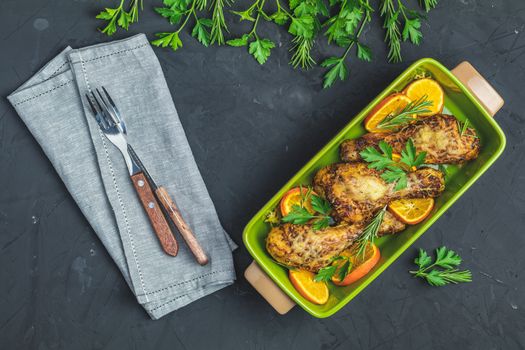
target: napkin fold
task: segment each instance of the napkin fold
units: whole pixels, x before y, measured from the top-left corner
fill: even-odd
[[[40,145],[74,199],[115,262],[138,301],[152,318],[156,319],[193,301],[233,283],[235,276],[231,251],[237,247],[222,227],[192,154],[158,60],[144,34],[125,39],[79,49],[67,48],[9,96],[9,100]],[[102,85],[109,91],[127,124],[129,141],[157,183],[162,184],[175,200],[183,216],[208,254],[210,261],[206,266],[199,266],[177,231],[180,250],[175,258],[164,253],[134,190],[122,155],[103,135],[95,121],[84,97],[87,92]]]

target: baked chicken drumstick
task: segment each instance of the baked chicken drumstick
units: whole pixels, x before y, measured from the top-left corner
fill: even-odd
[[[461,130],[455,117],[448,115],[435,115],[406,126],[397,132],[385,133],[369,133],[359,138],[345,141],[341,144],[340,151],[341,159],[346,162],[361,161],[360,152],[371,146],[377,147],[378,143],[383,140],[393,147],[393,152],[401,153],[410,137],[412,139],[417,152],[426,152],[425,162],[429,164],[445,164],[462,163],[466,161],[474,159],[478,156],[480,149],[480,143],[478,138],[474,129],[468,128],[461,135]]]
[[[368,223],[375,213],[391,201],[404,198],[414,198],[437,197],[442,193],[445,187],[444,178],[441,171],[430,168],[422,168],[407,174],[407,188],[395,191],[395,183],[388,183],[383,180],[380,172],[369,168],[366,163],[356,162],[354,163],[340,163],[330,165],[319,170],[315,176],[313,182],[315,192],[327,199],[332,206],[333,210],[332,216],[339,222],[354,223]]]

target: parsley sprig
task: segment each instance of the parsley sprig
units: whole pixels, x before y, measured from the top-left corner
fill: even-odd
[[[420,114],[426,113],[432,111],[427,108],[432,106],[433,102],[428,99],[427,95],[423,95],[418,99],[409,103],[404,107],[386,116],[377,126],[378,129],[389,130],[398,128],[401,126],[414,121],[416,116]]]
[[[436,259],[432,264],[432,259],[425,250],[421,249],[419,251],[419,255],[413,262],[420,268],[416,271],[408,271],[416,277],[424,278],[431,286],[441,286],[452,283],[457,284],[457,283],[472,282],[472,273],[468,270],[459,270],[457,267],[461,264],[462,260],[460,256],[454,251],[442,246],[436,250]]]
[[[403,189],[407,187],[407,173],[415,170],[425,163],[426,152],[417,153],[414,145],[412,139],[408,139],[404,149],[401,154],[401,158],[398,162],[394,161],[392,155],[392,147],[384,141],[379,141],[379,150],[371,146],[360,152],[361,157],[367,162],[369,163],[368,167],[376,170],[383,171],[380,177],[388,183],[396,183],[395,188],[396,191]]]
[[[209,6],[207,0],[163,0],[164,7],[155,8],[155,11],[168,20],[170,24],[179,26],[177,30],[170,32],[163,32],[154,34],[159,38],[151,42],[153,45],[161,47],[169,47],[175,51],[183,46],[180,34],[185,27],[192,21],[194,26],[190,34],[195,38],[203,45],[207,47],[215,42],[220,45],[224,43],[224,31],[227,30],[223,12],[225,6],[229,5],[228,0],[213,0]],[[206,13],[211,10],[211,18],[207,18],[202,13]]]
[[[293,205],[290,213],[282,218],[282,222],[303,225],[311,222],[313,230],[319,230],[328,227],[333,218],[329,215],[332,209],[328,201],[312,193],[311,189],[310,187],[304,195],[301,187],[301,203]],[[314,214],[310,213],[306,208],[306,201],[310,201],[312,207],[316,213]]]
[[[143,7],[143,0],[131,0],[129,5],[130,6],[125,6],[125,0],[121,0],[119,4],[116,8],[106,8],[97,15],[96,18],[107,21],[107,23],[105,27],[101,29],[101,32],[110,36],[114,34],[117,30],[117,25],[125,30],[128,30],[130,24],[134,23],[138,21],[139,7],[141,11]],[[126,11],[126,7],[129,9]]]
[[[336,275],[340,281],[344,280],[352,268],[352,264],[349,257],[345,256],[335,256],[330,260],[330,264],[320,269],[314,277],[314,281],[319,282],[323,281],[326,282],[331,280],[334,275]],[[336,264],[333,263],[340,260],[340,263]]]

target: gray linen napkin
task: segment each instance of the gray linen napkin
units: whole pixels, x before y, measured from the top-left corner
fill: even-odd
[[[67,48],[13,93],[8,98],[52,163],[70,193],[117,265],[138,301],[154,320],[197,299],[233,283],[235,276],[231,251],[237,247],[223,229],[193,157],[158,60],[144,35],[142,34],[130,38],[80,49]],[[176,233],[180,246],[179,254],[173,258],[163,252],[132,186],[122,155],[101,133],[83,97],[88,90],[105,85],[119,107],[128,127],[128,139],[156,181],[164,186],[175,200],[183,215],[208,254],[211,261],[204,267],[197,264],[181,237]]]

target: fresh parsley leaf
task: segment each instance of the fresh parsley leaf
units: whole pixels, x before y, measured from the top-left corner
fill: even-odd
[[[284,12],[279,10],[270,16],[270,17],[276,24],[281,25],[285,25],[288,20],[288,15]]]
[[[179,37],[178,32],[174,32],[170,33],[159,33],[155,34],[159,39],[152,41],[152,45],[165,48],[166,47],[171,47],[173,51],[175,51],[179,48],[183,46],[182,42]]]
[[[241,38],[237,38],[226,41],[226,44],[236,47],[245,46],[248,44],[249,35],[248,34],[244,34]]]
[[[345,64],[343,59],[336,57],[330,57],[324,61],[321,65],[323,67],[333,67],[325,74],[324,79],[323,87],[326,88],[332,86],[336,79],[338,78],[343,81],[348,77],[348,69]]]
[[[405,146],[405,150],[402,150],[400,162],[401,162],[407,165],[409,169],[419,168],[418,167],[423,164],[426,156],[426,152],[422,152],[416,155],[416,149],[411,138],[409,138]]]
[[[343,280],[347,276],[351,269],[352,265],[348,257],[344,256],[338,256],[333,257],[330,261],[331,264],[325,267],[321,268],[315,276],[313,281],[319,282],[323,281],[326,282],[331,280],[333,276],[337,275],[339,280]],[[336,261],[341,261],[341,263],[337,264],[332,263]]]
[[[301,17],[291,17],[291,22],[290,26],[288,30],[292,35],[301,36],[307,38],[312,38],[314,33],[314,20],[312,16],[308,15],[305,15]]]
[[[212,23],[211,19],[201,18],[196,21],[196,22],[194,27],[192,31],[192,36],[197,38],[200,43],[206,47],[208,47],[210,43],[210,32],[205,28],[207,27],[211,27]]]
[[[358,42],[357,45],[357,57],[362,60],[369,62],[372,60],[372,54],[370,48]]]
[[[386,142],[382,140],[379,143],[380,152],[373,146],[368,147],[364,150],[359,153],[362,159],[369,163],[368,167],[373,169],[380,170],[386,169],[386,168],[395,164],[395,163],[392,159],[392,147]]]
[[[335,273],[337,269],[337,266],[333,265],[328,265],[328,266],[321,268],[318,272],[314,277],[314,281],[318,282],[325,281],[325,282],[330,281],[332,277]]]
[[[321,214],[327,215],[329,214],[331,210],[331,206],[329,202],[327,200],[316,195],[311,195],[310,198],[312,206],[313,209],[317,212]]]
[[[431,286],[442,286],[451,283],[457,283],[472,282],[472,273],[468,270],[460,270],[456,268],[461,264],[462,260],[458,254],[452,250],[449,250],[444,246],[436,249],[436,259],[433,264],[431,257],[422,249],[419,250],[419,256],[414,261],[419,269],[416,271],[409,271],[416,277],[424,278]]]
[[[428,255],[426,251],[420,248],[419,251],[419,255],[414,261],[414,263],[418,265],[420,269],[423,268],[424,268],[429,265],[432,261],[432,258]]]
[[[308,223],[311,219],[315,219],[317,217],[316,216],[309,213],[307,209],[298,205],[293,205],[290,213],[282,218],[282,221],[286,223],[298,224],[300,225]]]
[[[407,18],[405,21],[404,27],[402,35],[403,35],[403,40],[405,41],[409,39],[413,44],[418,45],[419,45],[421,41],[422,35],[421,30],[420,32],[421,23],[419,18],[415,18],[409,19]]]
[[[264,64],[270,55],[270,50],[275,47],[275,44],[271,41],[267,39],[262,39],[256,38],[256,40],[250,43],[249,48],[249,52],[261,65]]]
[[[410,171],[414,170],[423,165],[426,156],[426,152],[416,153],[416,149],[413,143],[412,139],[408,139],[404,149],[401,154],[401,158],[399,162],[393,161],[392,156],[393,152],[391,146],[383,140],[379,142],[379,147],[380,151],[371,146],[360,152],[360,155],[364,161],[369,163],[368,167],[379,171],[384,170],[380,176],[385,182],[390,183],[396,182],[395,190],[397,191],[406,188],[408,179],[406,174]]]

